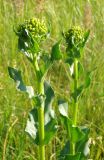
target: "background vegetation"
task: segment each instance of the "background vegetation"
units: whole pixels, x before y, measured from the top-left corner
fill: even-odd
[[[29,138],[24,131],[27,118],[28,112],[32,107],[31,102],[27,99],[27,95],[23,95],[22,93],[18,93],[15,88],[15,84],[13,82],[9,77],[7,69],[8,65],[19,68],[25,73],[24,79],[27,85],[35,85],[35,75],[33,75],[31,66],[26,60],[23,55],[18,53],[17,46],[17,38],[13,30],[13,26],[15,26],[19,23],[26,19],[35,16],[44,19],[51,29],[51,37],[45,45],[46,50],[50,52],[50,47],[56,40],[60,39],[62,32],[67,30],[70,26],[75,25],[80,25],[86,28],[91,28],[91,34],[89,42],[86,48],[83,60],[84,65],[87,70],[96,69],[93,74],[92,82],[91,87],[83,96],[83,101],[80,102],[80,108],[79,117],[80,125],[85,124],[89,126],[91,130],[91,134],[90,135],[92,139],[91,152],[90,159],[97,160],[104,160],[104,44],[104,1],[102,0],[60,0],[4,0],[0,0],[0,159],[5,160],[37,160],[37,150],[32,142]],[[64,95],[65,96],[69,96],[69,86],[71,82],[69,81],[67,76],[63,74],[68,71],[63,64],[55,64],[48,74],[47,79],[49,79],[58,96]],[[56,138],[52,142],[53,148],[51,144],[46,148],[47,156],[46,160],[56,160],[56,156],[59,154],[59,150],[63,147],[65,140],[66,134],[64,130],[59,128],[59,132],[57,133]],[[56,103],[54,106],[57,111]]]

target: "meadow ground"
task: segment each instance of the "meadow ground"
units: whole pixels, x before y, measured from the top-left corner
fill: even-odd
[[[80,25],[91,30],[90,39],[86,48],[85,53],[83,59],[83,63],[87,71],[88,70],[95,69],[92,79],[91,87],[84,94],[80,103],[80,109],[78,114],[80,125],[85,124],[89,126],[91,130],[90,136],[93,140],[92,141],[90,159],[97,160],[104,160],[104,1],[102,0],[59,0],[19,0],[0,0],[0,160],[37,160],[37,149],[29,138],[24,131],[29,110],[33,107],[32,106],[31,102],[27,99],[27,95],[16,92],[15,85],[9,77],[7,68],[10,64],[10,66],[14,66],[20,69],[24,72],[24,79],[27,84],[31,84],[35,86],[35,83],[32,72],[32,68],[23,55],[18,53],[17,46],[17,38],[12,28],[25,19],[30,18],[35,16],[44,19],[51,28],[51,37],[49,42],[44,46],[49,52],[51,44],[52,44],[61,37],[62,31],[66,31],[70,27],[73,25]],[[52,85],[56,92],[58,96],[62,95],[67,96],[69,95],[69,88],[70,82],[64,74],[66,70],[65,66],[60,64],[56,64],[49,72],[46,79],[50,79]],[[50,143],[46,149],[46,160],[56,160],[56,156],[59,154],[59,150],[63,147],[65,139],[65,129],[59,130],[54,140]],[[55,102],[54,106],[57,112],[57,106]]]

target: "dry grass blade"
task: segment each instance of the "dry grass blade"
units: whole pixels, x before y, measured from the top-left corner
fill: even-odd
[[[17,117],[13,123],[12,123],[7,132],[6,135],[3,148],[3,155],[2,160],[6,160],[6,150],[7,142],[9,134],[16,123],[17,123],[18,119]]]

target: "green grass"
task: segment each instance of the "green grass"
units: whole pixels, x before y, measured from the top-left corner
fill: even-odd
[[[25,19],[35,16],[45,19],[47,23],[51,29],[51,37],[45,47],[49,52],[51,44],[60,39],[62,32],[66,30],[71,26],[77,24],[91,29],[91,34],[89,42],[86,48],[85,53],[83,60],[84,65],[87,71],[96,68],[93,74],[91,88],[83,95],[83,99],[80,103],[79,120],[80,124],[85,124],[89,126],[91,130],[91,134],[90,135],[95,143],[96,144],[91,146],[91,154],[90,159],[97,160],[104,160],[104,112],[104,47],[104,0],[89,0],[88,4],[87,0],[58,0],[38,1],[30,0],[26,1],[18,0],[15,1],[11,0],[0,0],[0,159],[5,160],[37,160],[37,149],[29,138],[24,131],[27,117],[29,110],[33,107],[29,100],[27,100],[27,96],[17,92],[15,88],[15,84],[13,82],[9,77],[7,69],[8,65],[15,66],[23,71],[25,75],[24,78],[25,82],[29,85],[35,85],[35,75],[33,80],[32,69],[29,63],[25,60],[23,55],[19,54],[17,48],[17,38],[13,30],[13,26],[19,23]],[[67,96],[69,95],[69,88],[71,81],[69,81],[67,76],[64,74],[67,69],[63,64],[57,64],[49,71],[47,78],[51,80],[51,83],[59,97],[62,95]],[[56,156],[64,144],[65,139],[66,135],[64,129],[59,129],[56,138],[50,143],[46,149],[47,154],[46,160],[56,160]],[[31,75],[28,77],[28,73]]]

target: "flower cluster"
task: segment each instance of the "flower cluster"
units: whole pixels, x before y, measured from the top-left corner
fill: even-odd
[[[17,33],[19,37],[20,36],[22,35],[22,37],[25,37],[24,31],[27,30],[31,35],[33,39],[41,41],[42,40],[46,38],[47,33],[47,29],[44,22],[39,20],[38,18],[33,18],[29,20],[26,20],[24,23],[19,25],[17,29]]]
[[[74,46],[78,46],[78,44],[82,43],[84,39],[84,33],[83,28],[82,30],[79,26],[75,26],[73,27],[66,32],[64,36],[67,44],[68,46],[68,48],[72,48]]]

